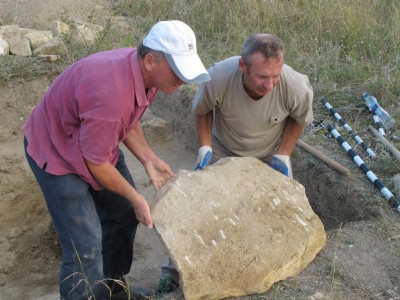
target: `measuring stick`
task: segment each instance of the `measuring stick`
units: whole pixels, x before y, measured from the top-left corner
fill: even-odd
[[[335,110],[332,106],[332,105],[328,103],[325,99],[321,99],[321,101],[324,105],[332,114],[346,129],[358,144],[360,144],[366,151],[370,157],[374,158],[377,156],[376,155],[363,141],[352,129],[346,122]]]
[[[383,196],[395,207],[397,208],[398,212],[400,212],[400,204],[396,200],[393,194],[388,190],[371,170],[367,166],[364,162],[354,151],[350,146],[341,136],[337,130],[329,123],[328,129],[335,138],[341,145],[344,150],[352,157],[354,161],[370,180],[380,191]]]

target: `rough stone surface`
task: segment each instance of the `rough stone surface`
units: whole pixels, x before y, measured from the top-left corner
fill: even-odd
[[[28,28],[19,27],[19,32],[21,35],[21,37],[25,37],[24,36],[33,32],[35,32],[39,31],[34,29]],[[18,26],[20,25],[15,25]]]
[[[22,39],[11,39],[6,41],[10,44],[9,45],[10,53],[19,56],[30,56],[33,54],[32,53],[28,40],[24,38],[20,38]]]
[[[60,60],[60,55],[38,55],[37,57],[47,61],[50,62],[54,62]]]
[[[60,37],[57,36],[50,40],[46,43],[38,48],[34,50],[33,54],[36,56],[42,55],[46,55],[63,54],[67,52],[67,49],[65,44]]]
[[[96,39],[104,29],[102,26],[94,24],[86,23],[85,24],[81,24],[76,26],[76,28],[73,32],[73,38],[78,42],[85,44],[93,44],[96,40]]]
[[[29,42],[30,46],[33,50],[37,48],[47,42],[54,37],[52,32],[50,31],[33,31],[35,32],[30,32],[24,35],[24,36]]]
[[[326,236],[323,224],[311,208],[302,185],[295,180],[291,180],[254,158],[225,158],[201,171],[180,171],[175,179],[161,189],[156,196],[156,201],[152,208],[152,215],[156,230],[169,252],[179,272],[183,292],[186,300],[195,299],[218,299],[234,296],[240,296],[265,292],[276,282],[298,274],[312,261],[325,244]]]
[[[142,127],[144,131],[146,138],[151,145],[157,145],[165,143],[172,139],[174,135],[174,127],[172,123],[168,122],[163,119],[153,115],[151,118],[146,118],[142,123]]]
[[[8,55],[9,53],[9,45],[4,39],[0,38],[0,55]]]
[[[57,36],[61,36],[64,34],[65,34],[70,31],[70,29],[69,25],[63,22],[59,21],[53,21],[52,26],[52,32]]]
[[[20,30],[18,25],[4,25],[6,26],[1,26],[0,31],[0,37],[6,40],[9,39],[16,39],[21,38],[21,35]]]

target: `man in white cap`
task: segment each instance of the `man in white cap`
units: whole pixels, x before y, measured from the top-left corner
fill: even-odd
[[[93,54],[74,63],[56,78],[23,127],[25,152],[29,164],[42,190],[45,200],[63,249],[60,277],[60,295],[62,299],[114,299],[145,298],[150,291],[137,288],[128,289],[124,277],[131,269],[134,237],[139,222],[151,229],[153,224],[148,203],[136,189],[118,144],[123,143],[143,165],[155,189],[162,187],[174,174],[170,167],[157,156],[146,141],[139,119],[160,90],[170,94],[185,83],[200,83],[210,79],[197,53],[195,35],[189,26],[180,21],[161,21],[153,26],[147,36],[137,48],[125,48]]]

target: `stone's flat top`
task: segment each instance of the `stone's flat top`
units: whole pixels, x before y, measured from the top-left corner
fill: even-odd
[[[152,208],[153,221],[157,232],[166,246],[180,274],[181,285],[186,299],[216,299],[265,292],[275,282],[297,274],[306,267],[325,244],[326,236],[322,223],[312,210],[305,195],[304,187],[296,181],[286,177],[255,158],[225,158],[201,171],[180,171],[177,177],[164,187],[156,196],[157,200]]]

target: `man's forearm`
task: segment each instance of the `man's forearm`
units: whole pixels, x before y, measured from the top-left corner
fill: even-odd
[[[291,156],[296,146],[297,141],[301,134],[304,128],[304,127],[297,123],[297,121],[290,117],[288,117],[283,133],[281,141],[276,154],[283,155]]]
[[[99,183],[106,189],[115,193],[129,200],[133,205],[137,200],[138,196],[138,192],[131,186],[113,165],[109,163],[97,164],[92,163],[85,159],[85,162],[88,168],[92,175],[96,180]]]
[[[108,162],[100,164],[95,164],[85,160],[87,166],[92,175],[104,188],[117,194],[125,198],[131,203],[133,208],[135,212],[136,218],[143,224],[149,228],[152,228],[153,224],[149,206],[145,199],[119,172],[113,165]]]
[[[199,144],[201,146],[211,146],[211,132],[213,121],[213,111],[210,111],[209,113],[201,115],[195,115],[195,120],[198,138]]]
[[[145,137],[140,121],[128,134],[123,142],[125,146],[129,149],[131,153],[135,155],[142,164],[144,164],[152,157],[156,155],[148,143]]]

